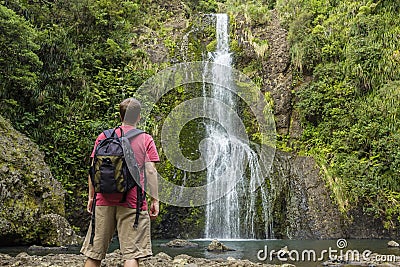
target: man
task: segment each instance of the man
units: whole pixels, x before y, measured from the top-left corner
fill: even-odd
[[[150,233],[150,219],[154,219],[158,216],[159,210],[157,179],[157,172],[154,164],[160,160],[157,151],[153,138],[146,132],[135,137],[131,141],[131,145],[140,170],[144,169],[146,176],[141,172],[141,188],[135,187],[128,191],[126,197],[126,201],[121,203],[122,193],[103,194],[99,193],[96,194],[95,211],[95,227],[93,244],[90,244],[91,231],[91,224],[81,250],[82,253],[88,257],[84,267],[96,267],[101,266],[101,260],[104,259],[115,230],[117,229],[120,247],[125,262],[124,267],[139,267],[139,259],[152,255]],[[134,129],[140,119],[140,112],[141,106],[139,101],[133,98],[128,98],[120,103],[120,115],[122,123],[121,128],[125,134],[130,130]],[[144,190],[144,176],[146,178],[151,197],[151,203],[149,212],[146,200],[143,201],[137,227],[133,227],[136,214],[137,190]],[[92,213],[93,198],[95,194],[93,186],[89,175],[88,183],[89,185],[89,197],[87,207],[88,212]],[[96,147],[100,141],[106,138],[105,134],[103,133],[97,137],[91,157],[93,159]],[[116,129],[116,133],[120,136],[120,129]]]

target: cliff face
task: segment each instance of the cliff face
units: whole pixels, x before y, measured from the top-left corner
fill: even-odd
[[[291,119],[293,111],[292,104],[292,73],[289,50],[289,45],[287,41],[287,32],[281,25],[275,10],[271,10],[269,15],[269,19],[261,24],[252,24],[252,20],[246,20],[245,16],[240,15],[236,15],[235,20],[234,38],[238,43],[241,48],[240,54],[235,57],[237,67],[251,78],[256,81],[261,79],[261,90],[270,96],[273,101],[273,109],[277,134],[287,135],[291,126]],[[292,132],[296,131],[292,128]]]
[[[64,191],[60,183],[52,177],[50,170],[43,160],[44,156],[39,150],[38,146],[27,137],[15,130],[8,121],[0,117],[0,227],[0,246],[21,244],[38,243],[46,245],[54,245],[71,244],[76,242],[76,237],[73,231],[69,229],[69,224],[63,220],[64,212]],[[60,235],[56,231],[64,233],[68,230],[70,230],[64,240],[60,239]],[[57,229],[61,224],[57,222],[63,222],[65,226]],[[54,219],[49,220],[49,216]]]
[[[343,237],[343,232],[341,218],[342,217],[335,204],[331,201],[329,192],[320,176],[318,167],[313,159],[308,157],[302,157],[282,152],[277,152],[274,163],[271,181],[273,204],[274,231],[277,238],[304,239],[316,239],[339,238]]]
[[[271,189],[270,194],[272,206],[273,228],[276,238],[303,239],[359,238],[388,238],[398,236],[400,233],[390,232],[384,229],[382,221],[378,218],[374,218],[364,213],[362,205],[355,207],[346,214],[340,212],[337,204],[332,201],[331,192],[318,165],[312,157],[307,157],[281,151],[277,148],[271,172]],[[273,102],[273,110],[275,118],[277,133],[292,140],[301,137],[302,129],[295,107],[296,99],[292,93],[296,89],[293,85],[291,62],[289,47],[287,40],[287,32],[281,25],[276,11],[272,10],[269,18],[264,24],[252,25],[239,15],[235,19],[234,39],[242,45],[242,52],[236,58],[236,65],[244,70],[250,65],[258,66],[255,72],[249,74],[253,80],[262,77],[261,90],[270,96]],[[257,51],[257,47],[251,44],[252,40],[268,43],[268,51],[260,55]]]
[[[379,218],[374,217],[363,213],[362,206],[356,207],[347,214],[340,213],[338,206],[331,199],[331,193],[326,184],[319,168],[314,160],[310,157],[305,157],[277,151],[272,171],[271,186],[272,208],[275,238],[304,239],[371,238],[393,238],[398,237],[399,233],[386,230]]]

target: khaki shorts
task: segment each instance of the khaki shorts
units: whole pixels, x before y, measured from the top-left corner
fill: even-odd
[[[150,218],[147,211],[141,211],[140,214],[137,228],[132,227],[135,221],[136,209],[116,206],[96,206],[95,217],[95,233],[93,245],[89,244],[92,229],[92,225],[90,224],[85,240],[81,249],[81,253],[88,257],[96,260],[100,260],[104,259],[108,250],[110,242],[115,232],[117,228],[120,249],[123,255],[123,260],[129,260],[152,256],[150,232]]]

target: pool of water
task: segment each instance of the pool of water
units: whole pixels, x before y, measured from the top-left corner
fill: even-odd
[[[197,239],[191,241],[200,245],[195,248],[168,248],[170,247],[161,246],[170,240],[153,240],[153,254],[163,252],[173,257],[180,254],[187,254],[191,256],[212,259],[220,258],[225,259],[232,257],[236,259],[247,259],[254,262],[269,263],[292,263],[300,267],[315,267],[319,266],[331,256],[350,255],[368,256],[371,253],[377,253],[383,255],[395,256],[400,260],[400,249],[387,247],[388,240],[365,239],[357,240],[353,239],[345,240],[344,239],[338,240],[220,240],[222,243],[235,250],[221,253],[209,252],[206,249],[211,240]],[[42,254],[51,253],[46,251],[38,252],[34,252],[28,251],[28,247],[0,247],[0,253],[6,253],[14,256],[21,252],[26,252],[29,254]],[[277,259],[275,252],[285,247],[286,245],[292,259],[286,254]],[[79,247],[70,247],[67,251],[51,252],[52,253],[79,253]],[[111,244],[109,251],[111,252],[119,247],[118,240]]]
[[[232,257],[238,259],[247,259],[254,262],[282,264],[285,263],[292,263],[300,267],[313,267],[322,266],[323,262],[329,259],[329,256],[333,257],[347,254],[350,257],[359,255],[361,259],[362,255],[368,256],[372,253],[377,253],[383,255],[397,256],[400,260],[400,249],[387,248],[387,243],[390,240],[365,240],[346,240],[342,239],[340,240],[221,240],[225,245],[236,250],[221,253],[209,252],[206,249],[211,240],[191,240],[199,244],[199,248],[181,249],[177,249],[160,247],[160,244],[165,243],[160,240],[155,241],[153,245],[154,254],[162,251],[172,256],[185,253],[192,256],[206,258],[223,258]],[[290,254],[285,254],[281,256],[279,261],[275,252],[286,246]]]

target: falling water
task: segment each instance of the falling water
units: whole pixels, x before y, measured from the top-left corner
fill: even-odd
[[[224,105],[211,105],[205,102],[205,110],[213,110],[213,114],[217,114],[219,122],[223,121],[223,127],[214,121],[206,121],[206,134],[208,143],[205,149],[205,156],[209,164],[207,168],[207,182],[209,186],[207,193],[208,199],[215,199],[219,196],[224,196],[206,206],[206,222],[205,237],[223,239],[260,238],[256,236],[255,222],[257,214],[256,210],[257,194],[261,199],[261,208],[263,212],[262,219],[265,224],[263,239],[270,237],[268,225],[269,218],[268,195],[265,188],[257,189],[257,185],[262,183],[263,177],[257,154],[251,148],[248,143],[244,142],[235,131],[239,126],[233,118],[227,117],[227,112],[224,112]],[[229,17],[225,14],[216,14],[216,38],[217,44],[216,51],[208,54],[208,61],[216,63],[205,69],[205,75],[212,75],[213,84],[208,89],[204,84],[203,95],[220,101],[234,110],[236,109],[236,97],[231,73],[227,72],[225,68],[219,68],[220,65],[232,67],[232,55],[229,50]]]

